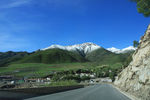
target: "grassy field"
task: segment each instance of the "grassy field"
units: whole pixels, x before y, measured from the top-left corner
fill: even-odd
[[[48,87],[61,86],[72,86],[79,85],[79,83],[78,83],[74,80],[67,80],[65,81],[61,81],[53,82],[50,84],[44,85]]]
[[[110,68],[115,71],[117,69],[121,70],[123,68],[123,64],[126,67],[132,59],[131,58],[133,57],[129,56],[133,53],[121,54],[115,54],[106,50],[102,48],[90,53],[84,57],[78,53],[76,52],[71,52],[63,50],[57,49],[48,50],[44,51],[38,51],[34,53],[30,54],[26,53],[18,53],[14,54],[13,52],[4,53],[2,57],[0,59],[0,75],[12,75],[18,77],[26,77],[30,78],[34,77],[43,77],[52,74],[52,72],[62,71],[69,70],[84,69],[91,68],[95,68],[103,66],[101,65],[106,65]],[[12,57],[6,57],[9,55],[16,55]],[[6,58],[7,59],[2,59],[2,58]]]
[[[10,65],[7,67],[1,67],[0,70],[0,75],[13,75],[19,77],[43,77],[50,74],[52,72],[56,71],[71,70],[80,69],[94,67],[94,65],[90,63],[71,63],[55,64],[49,64],[33,63],[25,63],[21,64],[14,64]]]

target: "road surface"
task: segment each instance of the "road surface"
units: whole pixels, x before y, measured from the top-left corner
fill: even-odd
[[[102,85],[97,85],[91,86],[84,88],[73,90],[65,92],[58,93],[49,95],[43,96],[27,99],[28,100],[132,100],[130,99],[121,93],[116,89],[111,86],[112,85],[106,84],[100,84]]]

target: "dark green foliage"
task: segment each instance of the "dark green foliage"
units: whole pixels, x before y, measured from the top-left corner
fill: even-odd
[[[101,78],[110,77],[112,80],[113,81],[115,80],[115,76],[117,76],[117,75],[120,71],[120,70],[117,66],[116,68],[112,66],[103,66],[105,67],[95,68],[90,68],[84,69],[72,70],[57,72],[55,74],[51,75],[53,81],[60,81],[73,80],[77,80],[75,81],[79,82],[87,80],[90,80],[91,78],[89,75],[92,75],[96,74],[96,78]],[[80,76],[81,74],[84,76]],[[86,74],[86,75],[84,75],[82,74]],[[88,75],[89,76],[85,76],[87,75]]]
[[[80,78],[80,76],[75,76],[74,74],[71,74],[63,76],[62,80],[75,80],[79,82],[83,79]]]
[[[139,43],[138,41],[134,40],[133,42],[133,46],[136,47],[138,47]]]
[[[4,53],[2,52],[0,52],[0,61],[4,59],[9,58],[16,56],[24,56],[30,54],[26,52],[15,52],[9,51]]]
[[[116,76],[114,72],[111,72],[109,75],[109,77],[113,80],[111,81],[115,81],[115,76]]]
[[[149,17],[150,15],[150,0],[130,0],[136,2],[137,4],[137,9],[139,13],[143,13],[145,15],[143,16]]]
[[[63,73],[56,73],[58,74],[54,74],[52,77],[53,82],[54,81],[58,81],[63,80],[63,81],[68,80],[75,80],[79,82],[81,81],[81,80],[80,76],[76,76],[73,74],[69,74],[65,73],[61,74]],[[63,71],[62,70],[62,72],[63,72]]]
[[[115,79],[115,75],[116,77],[119,72],[120,72],[120,68],[116,67],[118,68],[116,68],[112,66],[107,66],[103,67],[94,69],[94,73],[96,73],[96,75],[99,79],[100,78],[104,77],[102,78],[106,77],[110,77],[112,80],[113,82]]]
[[[81,76],[81,81],[89,80],[92,79],[88,76],[83,76],[82,78]]]
[[[80,74],[83,73],[88,73],[88,75],[91,71],[91,69],[78,69],[76,70],[71,70],[58,72],[52,75],[52,80],[57,81],[61,81],[72,80],[76,80],[77,82],[86,81],[84,80],[88,80],[91,78],[88,76],[84,76],[80,77]],[[77,74],[79,75],[76,75]]]
[[[86,60],[80,55],[76,53],[63,50],[59,49],[49,49],[51,50],[39,51],[38,51],[31,55],[27,56],[21,60],[16,63],[44,63],[48,64],[57,63],[63,63],[78,62],[85,62]]]
[[[92,70],[84,69],[78,69],[78,71],[77,69],[75,73],[79,73],[77,74],[82,73],[90,73],[91,71]]]
[[[54,87],[58,86],[73,86],[80,85],[74,80],[67,80],[63,81],[59,81],[53,82],[51,84],[45,85],[47,86],[51,86],[49,87],[54,86],[52,87],[56,86]],[[62,88],[63,87],[61,87],[61,88]]]

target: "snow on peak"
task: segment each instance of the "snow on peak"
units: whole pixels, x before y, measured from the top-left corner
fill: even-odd
[[[128,47],[123,49],[123,51],[130,50],[136,50],[136,48],[132,46],[130,46]]]
[[[41,50],[53,49],[56,48],[70,51],[79,51],[84,53],[85,54],[89,53],[100,48],[101,48],[101,47],[93,43],[89,42],[81,44],[79,44],[68,46],[55,45],[51,45],[51,46]]]
[[[129,47],[122,49],[118,49],[114,47],[110,48],[107,48],[107,50],[112,52],[115,53],[119,54],[122,53],[126,53],[130,51],[134,51],[138,48],[132,47],[134,46],[129,46]]]
[[[114,47],[111,48],[109,48],[106,50],[113,52],[117,52],[121,50]]]

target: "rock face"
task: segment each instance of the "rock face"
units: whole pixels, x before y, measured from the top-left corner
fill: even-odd
[[[144,36],[143,35],[140,41],[140,44],[138,48],[133,55],[133,60],[128,67],[121,72],[116,79],[114,83],[116,85],[128,92],[132,93],[137,97],[138,97],[143,100],[150,100],[150,25],[149,25],[147,30]]]

